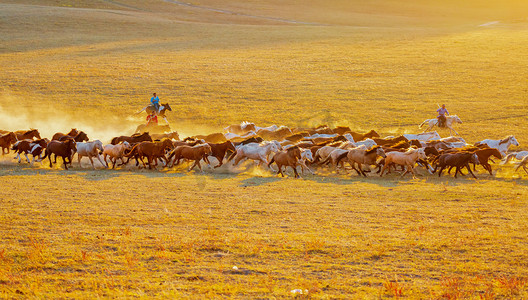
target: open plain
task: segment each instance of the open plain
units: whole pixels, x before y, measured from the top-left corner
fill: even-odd
[[[527,1],[377,0],[237,1],[197,0],[193,2],[162,0],[0,0],[0,129],[15,130],[38,128],[44,138],[76,127],[107,144],[112,136],[131,134],[146,116],[135,113],[146,105],[153,91],[173,107],[167,119],[181,137],[222,131],[228,125],[250,120],[260,126],[278,125],[309,127],[323,124],[348,126],[359,133],[375,129],[383,136],[420,132],[419,123],[436,115],[437,104],[444,104],[464,121],[455,128],[468,143],[514,135],[521,145],[510,151],[528,150],[528,5]],[[148,170],[127,166],[112,170],[75,165],[68,172],[58,165],[17,163],[11,152],[0,159],[0,298],[313,298],[374,299],[395,297],[413,299],[507,299],[528,297],[528,175],[513,171],[513,164],[493,164],[493,177],[478,166],[477,179],[429,176],[422,170],[417,180],[394,174],[381,178],[371,173],[367,178],[321,171],[299,179],[278,177],[267,169],[247,165],[188,173],[185,168]],[[448,131],[438,130],[444,138]]]

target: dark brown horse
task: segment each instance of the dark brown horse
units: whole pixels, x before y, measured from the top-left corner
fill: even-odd
[[[11,145],[15,143],[17,140],[16,134],[13,132],[9,132],[9,133],[2,135],[0,135],[0,146],[2,149],[2,155],[9,154],[10,149]],[[7,149],[7,153],[5,153],[5,149]]]
[[[39,140],[41,139],[41,138],[40,134],[37,129],[29,129],[31,130],[23,131],[15,131],[16,136],[17,134],[17,138],[18,140],[31,139],[35,138]]]
[[[137,144],[131,149],[130,153],[124,156],[130,157],[135,156],[139,157],[143,164],[146,169],[146,166],[142,158],[146,157],[149,165],[149,169],[152,169],[152,165],[157,166],[157,160],[160,159],[165,162],[166,165],[168,165],[168,160],[165,154],[167,149],[173,149],[173,142],[169,139],[165,139],[161,141],[153,142],[144,141]]]
[[[116,145],[124,141],[127,141],[130,145],[135,144],[144,141],[152,142],[153,141],[151,137],[148,132],[145,132],[141,134],[135,134],[131,136],[124,136],[114,137],[111,141],[111,145]]]
[[[58,140],[62,137],[67,136],[73,137],[72,138],[78,135],[79,133],[79,131],[77,129],[73,128],[67,134],[61,133],[59,132],[53,135],[52,140]]]
[[[232,142],[228,141],[227,141],[223,143],[208,143],[211,148],[212,154],[219,162],[219,164],[213,168],[217,168],[223,165],[223,160],[227,152],[230,151],[230,152],[235,154],[236,150]]]
[[[299,178],[300,177],[296,169],[298,162],[301,158],[301,152],[299,147],[296,146],[289,148],[285,151],[277,152],[272,158],[268,164],[268,169],[274,161],[278,168],[277,174],[281,174],[282,178],[284,176],[282,169],[283,166],[287,167],[288,166],[294,170],[295,178]]]
[[[89,139],[86,133],[82,131],[80,131],[77,135],[73,136],[74,141],[77,142],[81,142],[88,141]],[[60,141],[64,141],[67,139],[72,138],[70,135],[65,135],[57,139]]]
[[[469,166],[469,162],[478,163],[478,158],[475,153],[463,152],[461,153],[448,153],[440,155],[437,159],[437,163],[433,173],[440,167],[439,174],[439,178],[443,170],[447,167],[456,167],[456,169],[454,177],[457,178],[457,174],[460,172],[463,176],[461,170],[463,167],[467,168],[470,174],[476,179],[476,177]]]
[[[48,158],[50,162],[50,167],[52,167],[51,154],[55,154],[55,160],[57,156],[62,157],[64,164],[65,169],[68,169],[67,164],[72,164],[72,157],[76,150],[76,142],[72,139],[68,139],[65,141],[61,141],[53,140],[48,143],[45,153],[44,158]]]

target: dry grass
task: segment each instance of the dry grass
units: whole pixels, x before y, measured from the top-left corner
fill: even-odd
[[[240,12],[245,15],[227,14],[160,1],[1,1],[0,88],[0,129],[39,128],[45,136],[77,126],[91,136],[106,141],[113,135],[128,133],[145,117],[133,115],[155,91],[175,109],[168,119],[182,136],[217,131],[229,124],[247,120],[263,125],[282,124],[292,126],[347,125],[359,131],[375,129],[384,135],[418,131],[417,124],[434,115],[436,104],[442,102],[465,122],[456,128],[468,142],[514,134],[524,148],[528,140],[526,73],[528,40],[524,1],[508,1],[498,6],[490,1],[469,2],[423,0],[412,6],[393,1],[301,1],[199,1],[196,5]],[[528,297],[526,266],[527,175],[512,172],[512,166],[494,166],[496,177],[478,173],[479,180],[427,177],[417,180],[321,174],[300,180],[274,178],[270,172],[252,169],[233,173],[221,171],[187,175],[178,170],[151,172],[130,167],[115,171],[74,169],[68,173],[57,168],[18,166],[7,156],[0,164],[0,225],[4,228],[0,243],[0,295],[7,298],[111,298],[115,297],[172,298],[253,298],[292,297],[337,298],[487,299]],[[497,20],[501,23],[483,27],[477,25]],[[316,24],[293,24],[284,19]]]

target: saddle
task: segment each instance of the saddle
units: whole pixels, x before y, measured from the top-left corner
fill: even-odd
[[[439,116],[437,117],[438,121],[438,125],[436,125],[440,128],[446,128],[446,118],[441,116]]]

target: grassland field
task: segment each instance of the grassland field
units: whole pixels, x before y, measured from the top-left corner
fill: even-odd
[[[528,150],[528,4],[524,1],[408,1],[381,0],[235,1],[198,0],[191,2],[168,1],[0,0],[0,129],[17,130],[37,127],[44,137],[76,127],[107,143],[112,136],[130,134],[146,115],[134,113],[146,105],[153,91],[173,108],[167,119],[182,137],[217,132],[228,125],[250,120],[261,127],[274,124],[295,127],[344,125],[361,132],[376,129],[382,136],[418,132],[421,121],[435,116],[437,104],[444,104],[464,121],[455,128],[469,142],[513,134],[521,144],[510,151]],[[248,165],[190,174],[183,168],[152,171],[125,166],[116,170],[92,170],[86,165],[67,171],[44,164],[18,164],[9,153],[0,160],[0,298],[261,298],[372,299],[389,298],[426,299],[523,299],[528,297],[527,252],[528,176],[507,165],[493,164],[494,177],[480,169],[476,179],[420,175],[418,179],[370,176],[366,178],[320,171],[303,179],[281,178],[266,170]]]

